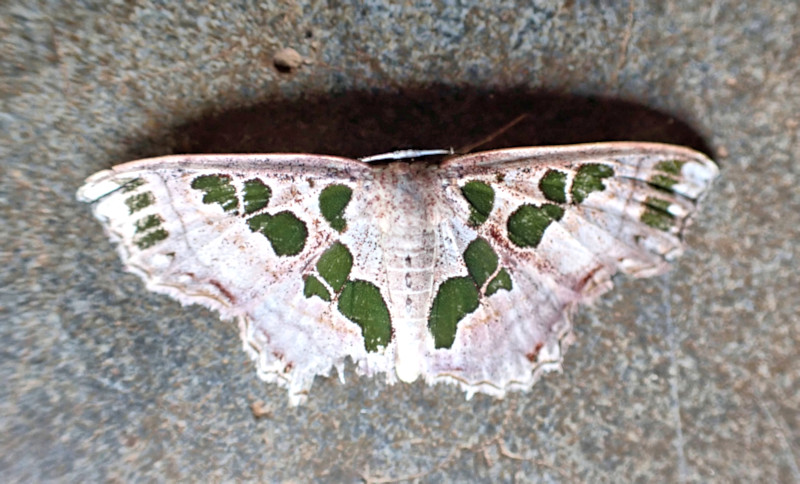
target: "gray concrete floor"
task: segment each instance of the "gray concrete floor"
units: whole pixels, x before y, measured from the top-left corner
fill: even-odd
[[[0,8],[0,222],[2,229],[0,256],[0,473],[5,481],[155,481],[382,482],[761,481],[800,481],[799,271],[800,8],[798,2],[636,1],[612,9],[601,2],[537,2],[532,6],[492,0],[473,7],[449,1],[359,5],[354,2],[232,2],[212,8],[200,2],[160,8],[161,2],[4,2]],[[404,147],[457,147],[477,141],[524,112],[527,119],[483,148],[626,139],[680,143],[706,151],[719,162],[722,174],[687,238],[691,250],[664,277],[636,281],[620,277],[613,293],[575,315],[577,343],[569,350],[563,374],[549,375],[530,392],[498,400],[478,395],[467,402],[455,387],[385,384],[348,373],[346,383],[318,377],[307,406],[288,409],[284,390],[257,380],[232,324],[220,322],[214,313],[147,292],[136,277],[126,272],[87,207],[75,201],[74,192],[87,175],[126,160],[171,153],[300,151],[358,156]],[[271,55],[284,45],[295,48],[309,61],[293,73],[277,72]],[[261,399],[269,412],[256,419],[249,406]]]

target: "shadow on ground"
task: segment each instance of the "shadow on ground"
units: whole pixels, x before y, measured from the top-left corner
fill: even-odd
[[[357,91],[324,95],[309,95],[297,101],[267,100],[246,108],[237,108],[198,119],[142,141],[127,154],[128,158],[184,153],[246,153],[301,152],[359,157],[400,149],[464,148],[492,138],[471,151],[520,146],[551,145],[606,141],[649,141],[683,145],[710,154],[708,147],[696,131],[673,116],[627,101],[598,97],[589,97],[550,92],[533,92],[518,90],[485,92],[477,90],[433,85],[406,89],[398,92]],[[522,115],[526,115],[506,131],[501,130]]]

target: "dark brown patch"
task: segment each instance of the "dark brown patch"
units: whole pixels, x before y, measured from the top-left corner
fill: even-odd
[[[489,235],[493,241],[495,241],[498,245],[507,247],[506,239],[500,228],[496,225],[493,224],[489,226]]]
[[[233,294],[218,281],[212,279],[208,282],[213,285],[227,298],[230,303],[234,304],[236,303],[236,299]]]
[[[526,354],[526,358],[532,363],[535,363],[538,357],[538,355],[540,351],[543,346],[543,342],[539,342],[532,351]]]

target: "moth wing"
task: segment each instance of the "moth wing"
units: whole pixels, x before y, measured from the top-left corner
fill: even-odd
[[[360,161],[327,156],[274,154],[270,155],[227,155],[171,156],[127,163],[91,176],[77,194],[79,199],[93,204],[93,211],[116,246],[127,269],[143,278],[149,290],[169,295],[186,305],[197,303],[220,312],[221,318],[238,320],[245,350],[254,358],[260,378],[287,386],[292,404],[302,402],[316,374],[327,375],[333,365],[341,371],[345,357],[350,356],[361,373],[385,372],[393,382],[393,347],[386,337],[374,339],[372,351],[367,351],[360,325],[342,315],[336,303],[351,281],[369,281],[372,288],[385,287],[385,272],[381,270],[382,248],[364,242],[378,239],[371,198],[372,169]],[[322,276],[317,263],[335,244],[339,250],[327,260]],[[333,196],[333,213],[323,214],[323,192]],[[347,255],[349,251],[351,267],[347,270]],[[349,190],[350,198],[341,205]]]
[[[668,262],[683,251],[682,235],[707,188],[718,173],[716,165],[702,154],[686,148],[652,143],[603,143],[583,145],[499,150],[458,157],[443,163],[438,174],[443,187],[437,231],[440,258],[434,280],[434,295],[449,279],[471,277],[478,288],[478,308],[459,319],[451,346],[437,347],[434,336],[428,346],[426,378],[430,381],[448,381],[460,384],[468,393],[481,392],[502,396],[508,390],[530,388],[544,371],[560,369],[563,342],[571,333],[570,312],[578,303],[590,301],[612,288],[611,276],[618,272],[646,278],[666,271]],[[491,209],[482,224],[480,192],[488,188],[493,197]],[[483,251],[467,251],[476,240],[482,240]],[[430,323],[450,317],[433,317],[439,308],[434,300]],[[502,270],[508,275],[497,282]],[[471,272],[479,273],[476,281]]]

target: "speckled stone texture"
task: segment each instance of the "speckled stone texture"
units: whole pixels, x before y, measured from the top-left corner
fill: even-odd
[[[2,226],[0,253],[0,474],[5,482],[58,481],[467,482],[661,482],[800,482],[800,370],[796,358],[800,332],[800,200],[798,158],[800,151],[800,5],[796,2],[649,1],[607,6],[602,2],[481,2],[479,7],[449,1],[358,4],[354,2],[182,2],[181,7],[162,2],[15,2],[0,5],[0,222]],[[564,373],[549,375],[530,392],[499,400],[479,395],[468,402],[453,386],[392,385],[346,373],[344,385],[336,377],[316,379],[308,405],[287,409],[285,391],[259,381],[240,344],[236,328],[208,311],[147,292],[138,278],[126,273],[87,206],[75,201],[75,189],[93,172],[136,158],[173,153],[296,151],[359,156],[403,148],[458,148],[478,142],[523,113],[524,120],[479,148],[629,139],[678,143],[708,152],[723,172],[687,237],[691,250],[664,277],[638,281],[620,277],[615,291],[574,315],[577,342],[567,353]],[[282,73],[273,64],[273,53],[293,47],[305,62]],[[250,407],[263,401],[260,418]]]

